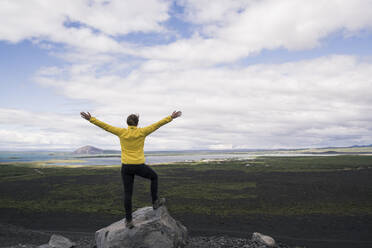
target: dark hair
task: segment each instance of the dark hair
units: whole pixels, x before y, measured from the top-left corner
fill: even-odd
[[[132,114],[128,116],[127,119],[127,124],[130,126],[137,126],[138,124],[139,119],[138,115],[134,114]]]

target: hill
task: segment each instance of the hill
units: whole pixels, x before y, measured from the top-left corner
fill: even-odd
[[[74,154],[100,154],[104,152],[104,150],[91,146],[87,145],[88,146],[84,146],[79,148],[72,153]]]

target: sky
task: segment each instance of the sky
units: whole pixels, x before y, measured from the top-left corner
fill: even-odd
[[[372,0],[213,0],[110,0],[0,0],[0,150],[72,150],[85,145],[91,145],[104,149],[120,149],[117,137],[100,129],[80,117],[80,111],[88,111],[95,117],[114,126],[126,127],[126,117],[133,113],[140,113],[139,126],[147,126],[169,115],[175,110],[181,110],[183,115],[150,135],[146,141],[145,150],[234,149],[267,149],[367,145],[372,143]]]

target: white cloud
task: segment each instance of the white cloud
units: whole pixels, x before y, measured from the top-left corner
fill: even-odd
[[[211,4],[206,1],[183,1],[186,8],[187,20],[193,19],[200,24],[204,24],[201,31],[202,35],[196,34],[191,38],[179,40],[171,44],[153,47],[143,50],[142,55],[147,58],[169,60],[173,62],[208,64],[232,62],[245,57],[259,52],[264,49],[271,50],[281,48],[292,50],[310,49],[320,45],[322,39],[336,32],[343,32],[346,36],[351,36],[361,29],[372,29],[372,1],[358,0],[351,1],[335,0],[325,1],[321,0],[313,1],[281,0],[245,1],[217,1],[216,5]],[[208,16],[208,13],[213,13],[213,7],[209,8],[209,5],[218,6],[218,14],[213,14],[213,18]]]
[[[124,123],[125,116],[133,112],[141,114],[141,125],[147,125],[178,108],[184,110],[184,116],[171,124],[177,131],[167,128],[161,133],[165,134],[172,133],[170,140],[177,140],[179,146],[198,147],[220,147],[230,144],[234,147],[248,146],[253,147],[282,146],[291,147],[346,143],[357,143],[361,137],[369,137],[372,144],[372,137],[367,131],[372,129],[371,123],[372,103],[370,96],[372,89],[372,64],[360,61],[354,56],[330,56],[316,59],[280,64],[262,64],[239,68],[202,68],[202,69],[148,72],[145,68],[139,68],[126,77],[107,75],[95,78],[94,71],[78,70],[74,68],[66,69],[63,81],[40,76],[39,80],[56,88],[72,98],[87,99],[99,106],[92,113],[116,123]],[[173,144],[168,149],[174,148]]]
[[[119,144],[118,139],[112,136],[107,135],[103,132],[99,132],[96,128],[80,117],[79,112],[71,115],[41,112],[33,112],[21,110],[4,108],[0,108],[0,141],[1,139],[0,149],[4,150],[37,148],[54,149],[66,148],[72,150],[84,145],[88,144],[110,148],[114,148],[118,149],[117,144]]]
[[[37,42],[41,42],[41,46],[45,46],[44,41],[63,44],[72,47],[78,54],[115,53],[129,54],[150,59],[163,60],[162,63],[201,64],[225,63],[234,61],[259,52],[263,49],[273,49],[284,48],[289,50],[310,49],[320,45],[322,39],[335,32],[342,32],[346,36],[351,36],[364,29],[370,29],[372,24],[372,0],[355,0],[351,1],[335,0],[298,1],[294,0],[265,0],[261,1],[251,0],[228,0],[209,1],[181,0],[176,2],[185,8],[183,16],[186,21],[195,23],[199,25],[190,39],[179,39],[172,43],[165,45],[142,47],[136,44],[130,44],[124,41],[118,41],[117,37],[134,32],[170,32],[161,24],[170,18],[168,13],[172,2],[163,0],[120,1],[90,1],[86,0],[66,1],[44,1],[40,0],[26,1],[0,1],[0,20],[2,24],[0,30],[0,39],[12,42],[18,42],[25,39],[32,39]]]
[[[119,139],[115,136],[91,124],[87,121],[81,118],[79,112],[71,114],[62,114],[42,112],[32,112],[23,110],[4,108],[0,108],[0,140],[2,141],[0,145],[0,150],[45,149],[66,149],[73,150],[81,146],[89,144],[100,148],[120,150]],[[146,149],[152,150],[167,149],[170,147],[178,147],[181,143],[183,149],[192,149],[192,142],[185,140],[180,142],[167,136],[164,128],[162,131],[151,135],[148,139]],[[114,115],[106,113],[103,115],[99,115],[96,111],[95,116],[112,125],[122,127],[126,126],[124,115]],[[164,116],[157,116],[158,119],[151,120],[153,123]],[[169,131],[174,134],[174,129]]]
[[[169,19],[170,2],[158,0],[144,1],[35,1],[0,1],[0,39],[15,43],[29,38],[70,63],[60,67],[42,67],[34,77],[41,86],[54,88],[69,99],[84,99],[97,106],[90,111],[100,119],[117,126],[125,125],[125,117],[132,113],[141,113],[140,126],[148,125],[177,109],[182,109],[185,115],[149,137],[147,149],[234,148],[261,148],[342,145],[365,143],[372,143],[371,126],[372,65],[370,61],[360,61],[358,56],[326,56],[314,59],[278,64],[258,64],[247,66],[234,65],[233,61],[267,50],[282,48],[293,50],[311,49],[321,44],[322,39],[336,32],[342,32],[346,36],[356,35],[362,30],[372,28],[372,1],[361,0],[347,1],[336,0],[324,1],[266,0],[258,1],[220,0],[213,3],[209,1],[181,0],[176,2],[186,8],[181,18],[198,26],[191,38],[177,40],[169,44],[143,46],[122,41],[123,35],[135,32],[168,32],[161,23]],[[61,116],[55,113],[43,113],[1,108],[0,113],[0,139],[6,144],[25,147],[37,143],[52,147],[93,144],[107,148],[118,148],[117,138],[94,127],[80,118],[78,113]],[[54,49],[54,44],[63,44],[66,49],[61,54]]]
[[[0,21],[2,24],[0,28],[0,40],[12,42],[18,42],[25,39],[29,39],[59,43],[83,50],[101,52],[130,52],[131,48],[125,43],[116,41],[112,36],[124,35],[133,32],[158,32],[163,30],[161,23],[169,18],[168,14],[169,2],[162,0],[144,0],[132,1],[114,0],[110,1],[94,0],[76,0],[72,1],[44,0],[24,0],[10,1],[4,0],[0,2]]]

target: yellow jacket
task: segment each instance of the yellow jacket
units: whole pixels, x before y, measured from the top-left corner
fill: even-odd
[[[165,124],[171,122],[173,117],[169,116],[149,126],[143,128],[139,128],[135,126],[128,126],[128,128],[121,128],[112,126],[103,122],[99,120],[92,116],[89,121],[94,124],[111,133],[119,137],[121,146],[121,162],[125,164],[141,164],[145,163],[144,150],[144,143],[146,136],[150,134]]]

